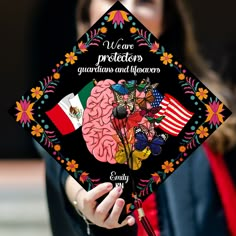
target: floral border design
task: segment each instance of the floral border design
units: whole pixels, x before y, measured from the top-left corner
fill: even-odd
[[[191,130],[185,133],[183,138],[179,144],[179,152],[177,156],[169,161],[165,160],[161,166],[162,170],[158,170],[151,174],[150,178],[140,180],[138,187],[139,192],[138,197],[147,195],[153,191],[153,187],[161,183],[185,160],[192,149],[200,145],[200,140],[204,141],[209,135],[208,131],[216,129],[224,120],[223,112],[224,108],[223,104],[206,89],[200,82],[188,75],[187,70],[183,65],[176,60],[172,54],[166,51],[164,47],[159,44],[156,39],[154,42],[152,34],[145,29],[141,29],[137,28],[134,19],[128,12],[120,10],[114,10],[107,13],[102,20],[100,28],[92,29],[83,36],[85,43],[81,40],[73,47],[72,51],[65,54],[65,58],[58,63],[52,70],[52,74],[40,81],[38,85],[30,90],[31,94],[27,96],[22,96],[20,100],[16,102],[16,121],[24,128],[28,128],[35,139],[45,147],[50,148],[55,159],[72,175],[81,182],[87,184],[89,190],[98,184],[101,179],[91,179],[86,171],[79,170],[79,164],[75,160],[62,156],[60,140],[57,137],[55,131],[50,130],[50,127],[42,119],[40,124],[37,120],[41,117],[35,117],[35,111],[40,110],[47,100],[55,91],[61,79],[61,70],[65,67],[71,66],[78,60],[80,56],[88,51],[90,46],[99,46],[106,36],[108,29],[105,25],[112,22],[113,28],[123,30],[126,24],[131,24],[129,31],[133,39],[139,47],[147,47],[150,53],[156,54],[159,58],[163,65],[168,66],[176,70],[179,83],[184,92],[195,105],[200,102],[204,105],[206,118],[204,122],[200,123]],[[127,212],[134,209],[134,205],[131,203],[127,205]]]
[[[162,165],[162,171],[157,171],[154,173],[152,173],[150,179],[146,180],[141,180],[138,187],[140,191],[138,194],[139,197],[153,192],[153,184],[157,185],[164,181],[175,169],[178,165],[186,159],[192,149],[197,147],[202,143],[198,140],[204,141],[209,135],[209,129],[213,131],[218,128],[220,124],[224,122],[224,117],[222,113],[224,111],[223,104],[218,98],[210,94],[208,89],[203,86],[200,82],[188,75],[187,70],[184,66],[177,61],[172,54],[167,52],[164,47],[160,45],[157,41],[151,41],[152,34],[144,29],[139,29],[135,27],[131,27],[130,30],[131,36],[140,48],[142,46],[150,48],[149,52],[160,56],[160,60],[165,66],[169,66],[177,71],[177,78],[182,89],[183,89],[184,93],[189,95],[191,101],[193,101],[193,105],[197,105],[201,102],[205,107],[205,112],[206,118],[204,122],[198,124],[198,126],[192,126],[190,132],[185,132],[184,137],[181,141],[179,145],[179,154],[169,162],[166,160]]]
[[[45,124],[45,120],[41,120],[41,124],[36,120],[41,118],[39,117],[35,118],[34,111],[42,109],[41,108],[47,99],[48,101],[50,94],[55,93],[55,91],[60,82],[61,76],[60,72],[63,68],[74,64],[78,60],[80,55],[87,52],[89,47],[94,46],[98,46],[103,41],[107,33],[107,29],[104,25],[102,28],[96,29],[91,30],[85,34],[87,40],[86,42],[80,41],[74,46],[72,51],[65,54],[65,58],[55,65],[57,67],[52,69],[52,75],[48,76],[41,81],[39,81],[39,85],[31,89],[31,94],[26,97],[22,96],[20,100],[16,102],[16,121],[21,124],[22,128],[26,127],[31,130],[31,135],[41,144],[46,147],[51,149],[56,160],[68,171],[77,179],[78,179],[83,183],[87,183],[89,189],[93,188],[99,181],[99,179],[90,179],[89,174],[82,170],[76,170],[79,168],[79,164],[74,160],[63,156],[61,152],[61,148],[60,141],[57,137],[55,131],[49,130],[49,125]],[[44,127],[41,127],[43,123]]]

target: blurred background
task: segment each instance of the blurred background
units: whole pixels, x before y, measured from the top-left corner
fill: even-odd
[[[63,56],[67,48],[71,48],[76,40],[73,10],[75,1],[55,0],[48,1],[44,0],[16,0],[10,1],[0,0],[1,36],[1,105],[3,109],[1,113],[1,127],[0,160],[0,235],[6,236],[17,235],[40,235],[49,236],[50,232],[45,194],[44,171],[44,164],[33,146],[31,136],[23,130],[7,112],[8,108],[14,104],[17,99],[40,79],[48,73],[57,60]],[[214,69],[221,74],[225,81],[234,82],[234,66],[236,50],[235,4],[234,0],[217,1],[211,0],[206,1],[202,0],[189,0],[197,36],[200,43],[202,53],[209,61]]]

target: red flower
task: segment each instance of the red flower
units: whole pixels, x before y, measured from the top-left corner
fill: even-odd
[[[154,44],[153,42],[150,52],[156,53],[158,51],[159,47],[159,43],[157,43],[156,40]]]
[[[85,183],[87,181],[89,173],[83,172],[80,176],[79,180],[83,183]]]
[[[82,53],[86,52],[87,50],[88,52],[87,47],[85,43],[84,44],[82,40],[78,45],[79,48]]]
[[[152,174],[151,173],[153,181],[157,184],[161,182],[161,178],[159,174],[155,172],[156,173]]]

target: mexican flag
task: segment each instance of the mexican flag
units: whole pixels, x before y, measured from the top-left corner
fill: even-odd
[[[85,110],[87,100],[91,93],[91,91],[94,86],[94,82],[92,81],[86,85],[83,89],[78,92],[78,94],[71,93],[67,95],[58,102],[53,108],[46,112],[46,114],[56,127],[61,134],[64,135],[71,133],[78,129],[82,124],[83,116],[84,108]]]

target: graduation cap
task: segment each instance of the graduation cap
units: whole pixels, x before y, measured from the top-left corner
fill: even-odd
[[[230,110],[181,62],[181,58],[176,58],[174,54],[160,44],[159,40],[118,1],[76,42],[74,47],[65,52],[65,58],[60,58],[50,74],[41,79],[12,106],[9,111],[19,125],[29,132],[36,141],[45,148],[58,163],[88,191],[104,181],[112,182],[114,186],[121,186],[123,190],[122,196],[126,202],[122,218],[131,213],[137,208],[141,208],[140,204],[162,184],[231,114]]]

